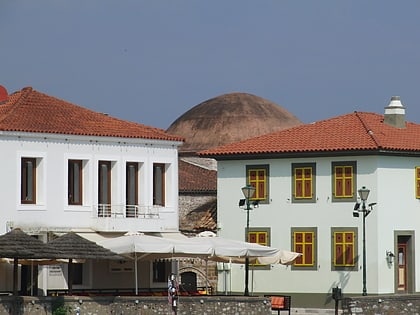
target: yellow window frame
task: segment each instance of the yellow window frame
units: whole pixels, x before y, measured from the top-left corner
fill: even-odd
[[[248,170],[248,181],[249,185],[254,186],[256,190],[254,196],[249,200],[264,200],[266,199],[267,191],[267,172],[266,168],[251,168],[249,169]],[[261,197],[255,197],[261,195],[261,191],[260,184],[263,183],[263,196]],[[251,172],[256,172],[256,175],[254,180],[251,179]],[[258,175],[262,170],[263,174],[263,179],[261,180]]]
[[[313,197],[313,167],[295,167],[294,170],[294,179],[295,183],[294,188],[294,195],[296,199],[312,199]],[[305,183],[310,181],[310,188],[311,192],[310,196],[306,196],[306,187]],[[297,192],[298,182],[302,182],[302,195],[297,196]],[[302,179],[298,179],[296,175],[296,174],[298,170],[302,170]],[[310,177],[308,178],[304,178],[305,170],[310,170]]]
[[[353,191],[354,177],[353,166],[349,165],[342,165],[340,166],[335,166],[334,171],[334,194],[336,198],[352,198],[354,193]],[[351,193],[346,195],[345,192],[345,183],[347,179],[351,179]],[[338,196],[337,191],[337,185],[336,185],[338,180],[341,181],[343,189],[343,194]],[[351,170],[351,174],[350,176],[346,176],[345,168],[350,168]],[[341,168],[342,176],[338,176],[337,174],[337,170]]]
[[[420,199],[420,166],[416,166],[418,167],[415,167],[415,188],[416,186],[415,190],[416,198],[419,199]]]
[[[295,231],[293,236],[294,244],[294,251],[296,252],[298,251],[296,249],[297,245],[302,245],[302,248],[305,249],[305,245],[310,244],[312,249],[311,258],[312,256],[311,263],[304,263],[306,261],[306,253],[303,249],[302,258],[302,263],[294,263],[295,266],[303,266],[307,267],[314,266],[315,260],[314,252],[315,248],[315,233],[313,232],[309,232]],[[302,242],[297,242],[296,239],[296,234],[299,234],[303,234]],[[312,242],[307,242],[306,239],[306,235],[307,235],[310,234],[311,236]]]
[[[352,231],[336,231],[338,232],[334,232],[334,266],[341,267],[351,267],[355,266],[355,233]],[[343,252],[343,262],[345,263],[339,264],[337,264],[337,260],[336,245],[342,245],[344,249]],[[347,246],[345,245],[352,245],[353,250],[353,254],[351,258],[352,264],[349,264],[345,262],[349,259],[347,259]],[[351,242],[347,242],[345,236],[345,234],[351,234],[352,236],[352,240]],[[336,239],[337,234],[341,234],[342,236],[342,242],[337,242]]]

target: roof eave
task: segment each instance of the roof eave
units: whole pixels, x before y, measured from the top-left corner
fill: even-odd
[[[420,157],[420,151],[410,150],[381,149],[380,149],[370,149],[366,150],[345,150],[323,151],[311,151],[289,152],[258,153],[249,153],[227,154],[207,154],[203,156],[213,158],[218,161],[229,160],[241,160],[264,159],[275,159],[292,158],[315,157],[320,157],[347,156],[361,156],[376,155],[399,156],[416,156]]]

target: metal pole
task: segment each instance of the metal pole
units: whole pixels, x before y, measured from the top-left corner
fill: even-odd
[[[365,223],[365,219],[367,215],[365,202],[363,201],[362,209],[363,211],[363,291],[362,295],[365,296],[367,295],[366,282],[366,246]]]
[[[247,255],[245,258],[245,289],[244,296],[249,296],[248,281],[249,283],[249,258]],[[249,217],[250,203],[248,197],[246,200],[246,204],[247,208],[246,209],[247,213],[246,232],[246,241],[248,241],[249,233]]]

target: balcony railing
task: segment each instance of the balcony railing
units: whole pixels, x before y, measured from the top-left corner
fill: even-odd
[[[159,207],[150,206],[132,205],[119,205],[103,204],[99,204],[95,206],[94,217],[103,218],[139,218],[152,219],[159,218]]]

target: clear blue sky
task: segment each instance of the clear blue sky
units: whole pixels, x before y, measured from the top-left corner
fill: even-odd
[[[420,0],[393,1],[387,0],[318,1],[278,0],[207,0],[0,0],[0,82],[10,93],[29,85],[39,91],[112,116],[165,129],[177,118],[192,107],[208,99],[228,92],[247,92],[270,100],[282,106],[307,123],[355,111],[383,112],[391,96],[399,94],[406,108],[408,120],[420,123]]]

